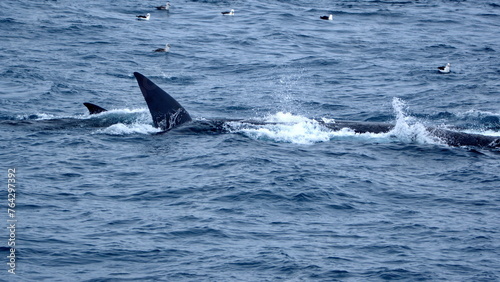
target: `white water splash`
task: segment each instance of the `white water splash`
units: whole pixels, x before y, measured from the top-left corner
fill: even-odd
[[[419,122],[413,117],[406,114],[407,107],[406,103],[402,100],[398,98],[393,98],[392,105],[396,115],[396,123],[393,129],[389,132],[387,134],[391,136],[394,136],[401,141],[408,143],[433,144],[444,144],[437,137],[433,136],[427,131],[425,126]]]
[[[381,143],[392,142],[396,139],[406,143],[435,144],[444,144],[439,139],[433,136],[426,130],[425,126],[414,118],[406,114],[407,105],[401,99],[393,98],[393,106],[396,117],[396,123],[394,128],[390,131],[386,133],[355,133],[352,129],[346,128],[336,131],[331,130],[318,121],[289,113],[280,112],[269,116],[262,120],[262,124],[256,124],[241,122],[231,122],[227,123],[229,131],[242,133],[254,139],[300,144],[310,144],[329,141],[333,139],[352,138],[375,141]],[[334,120],[327,120],[323,119],[323,122],[334,123]]]
[[[293,143],[298,144],[310,144],[318,142],[324,142],[330,140],[332,132],[314,120],[309,119],[301,116],[297,116],[290,113],[279,112],[274,115],[269,116],[262,121],[271,124],[254,124],[242,122],[230,122],[227,124],[231,132],[237,132],[242,133],[254,139],[261,140],[269,140],[277,142]]]
[[[276,110],[281,111],[289,111],[296,110],[297,106],[294,101],[300,93],[297,93],[297,89],[299,89],[302,84],[302,80],[305,70],[305,69],[294,70],[282,69],[285,73],[279,76],[274,85],[275,88],[273,97],[277,98],[278,100],[276,104]]]
[[[149,110],[140,108],[142,109],[120,109],[110,110],[102,113],[86,116],[90,119],[97,119],[105,121],[109,121],[115,123],[107,127],[97,130],[96,133],[100,134],[119,135],[142,134],[152,134],[161,132],[161,129],[156,128],[152,125]]]

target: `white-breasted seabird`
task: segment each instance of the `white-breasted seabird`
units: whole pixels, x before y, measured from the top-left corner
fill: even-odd
[[[442,73],[448,73],[452,70],[450,70],[451,64],[449,63],[447,63],[446,66],[442,66],[438,67],[439,72]]]
[[[230,16],[234,15],[234,9],[231,9],[229,12],[225,11],[226,12],[221,12],[223,16],[224,15],[232,15]]]
[[[138,20],[149,20],[150,18],[150,13],[145,14],[147,15],[140,15],[136,16]]]
[[[320,19],[327,20],[333,20],[333,15],[331,14],[328,16],[320,16]]]
[[[158,6],[157,5],[156,9],[161,10],[169,10],[170,6],[171,6],[170,2],[166,2],[166,5]]]
[[[166,48],[159,48],[153,51],[156,52],[169,52],[171,46],[170,44],[166,44],[165,47]]]

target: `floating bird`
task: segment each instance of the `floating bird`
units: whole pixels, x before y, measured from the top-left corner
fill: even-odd
[[[333,20],[333,15],[331,14],[328,16],[320,16],[320,19],[327,20]]]
[[[138,20],[149,20],[150,18],[150,13],[145,14],[147,15],[140,15],[136,16]]]
[[[170,6],[171,6],[169,2],[166,2],[166,5],[162,6],[155,7],[157,8],[155,9],[162,10],[169,10]]]
[[[447,63],[446,66],[442,66],[438,67],[439,72],[442,73],[449,73],[450,71],[451,64],[449,63]]]
[[[234,9],[231,9],[230,12],[224,11],[226,12],[221,12],[223,16],[224,15],[232,15],[230,16],[234,15]]]
[[[166,44],[165,47],[166,48],[159,48],[153,51],[156,52],[169,52],[170,50],[171,45],[170,44]]]

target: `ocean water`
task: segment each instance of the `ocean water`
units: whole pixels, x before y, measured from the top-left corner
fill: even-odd
[[[496,0],[461,1],[443,0],[398,1],[352,0],[336,1],[312,0],[271,1],[173,0],[170,12],[154,10],[163,1],[65,1],[1,0],[0,5],[0,161],[2,169],[0,253],[2,281],[474,281],[500,281],[500,156],[498,150],[448,146],[424,133],[423,125],[449,128],[500,137],[500,2]],[[195,119],[195,124],[158,135],[132,72],[143,73],[179,101]],[[396,123],[396,130],[381,134],[327,130],[314,119]],[[15,232],[15,275],[9,272],[8,169],[16,169]],[[198,127],[203,121],[222,118],[270,121],[261,125],[227,121],[224,132],[214,132]],[[82,102],[94,103],[110,111],[90,117]],[[440,74],[436,68],[449,62],[453,66],[450,74]],[[170,53],[152,52],[168,43],[172,46]],[[150,21],[137,21],[135,16],[150,12]],[[334,21],[320,21],[319,16],[333,14]],[[222,16],[220,12],[235,9],[235,16]]]

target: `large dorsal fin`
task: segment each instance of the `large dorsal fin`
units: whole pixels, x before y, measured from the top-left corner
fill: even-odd
[[[163,130],[168,130],[192,120],[188,112],[173,98],[167,93],[143,75],[137,72],[133,72],[150,111],[153,120],[154,126],[162,129]]]
[[[90,114],[96,114],[104,112],[108,111],[107,110],[101,107],[91,103],[83,103],[87,108],[88,109]]]

